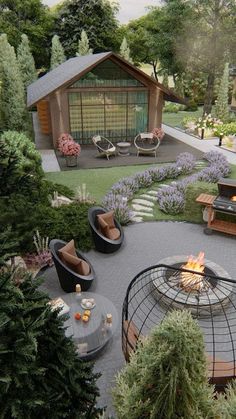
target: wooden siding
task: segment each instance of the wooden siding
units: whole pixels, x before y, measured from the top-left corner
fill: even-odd
[[[52,130],[51,127],[51,123],[50,108],[49,101],[45,100],[41,100],[37,105],[37,109],[40,126],[41,131],[42,133],[47,135],[51,134]]]

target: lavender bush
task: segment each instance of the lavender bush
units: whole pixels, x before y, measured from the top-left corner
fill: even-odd
[[[135,180],[138,184],[140,189],[141,188],[145,188],[148,187],[153,183],[152,178],[152,177],[147,169],[144,171],[139,173],[134,176]]]
[[[115,216],[120,223],[120,224],[125,225],[129,223],[132,217],[132,211],[129,209],[128,204],[128,199],[123,196],[116,194],[116,195],[110,192],[104,198],[102,202],[102,206],[103,206],[109,210],[114,210]]]
[[[163,181],[166,177],[168,170],[165,165],[164,167],[156,168],[152,168],[148,169],[148,171],[152,179],[152,182],[158,182]]]
[[[185,203],[184,195],[183,194],[179,192],[174,187],[175,191],[169,194],[163,194],[159,199],[159,206],[162,211],[168,214],[175,215],[179,213],[183,212]]]
[[[194,156],[191,154],[187,152],[185,152],[178,155],[176,161],[176,166],[179,167],[181,173],[184,174],[188,174],[192,172],[195,168],[196,164],[196,160]]]
[[[132,213],[129,209],[127,201],[131,199],[135,193],[141,188],[146,188],[155,182],[160,182],[166,179],[173,179],[178,177],[179,175],[192,173],[196,166],[196,160],[194,156],[186,152],[177,156],[176,163],[170,164],[159,168],[153,167],[149,169],[132,176],[122,179],[113,186],[108,194],[103,198],[103,205],[109,209],[113,209],[118,219],[123,225],[131,221]],[[219,152],[212,151],[204,154],[204,158],[210,163],[209,167],[203,169],[199,172],[185,178],[173,185],[160,189],[157,193],[157,202],[159,203],[160,209],[167,213],[174,215],[184,210],[185,196],[186,188],[190,183],[194,183],[198,180],[215,183],[222,177],[228,176],[230,172],[230,167],[225,157]]]

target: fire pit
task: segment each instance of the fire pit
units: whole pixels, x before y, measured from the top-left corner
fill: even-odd
[[[159,264],[148,268],[139,273],[131,282],[128,288],[123,305],[122,318],[122,348],[127,361],[131,352],[135,350],[138,340],[148,335],[155,326],[160,324],[169,311],[176,309],[188,309],[197,320],[203,332],[206,353],[208,360],[208,374],[210,382],[214,384],[218,390],[222,390],[230,379],[236,378],[236,283],[222,267],[207,259],[203,261],[204,257],[201,253],[197,259],[192,257],[190,261],[186,255],[169,257],[161,260]]]
[[[174,256],[161,260],[159,264],[168,265],[168,268],[163,267],[162,269],[155,270],[150,274],[153,281],[154,294],[161,305],[178,309],[189,309],[193,315],[198,317],[207,316],[221,312],[223,308],[229,303],[229,299],[232,291],[232,284],[221,281],[218,277],[230,278],[227,272],[220,266],[208,260],[204,260],[204,253],[202,251],[197,258],[184,256]]]

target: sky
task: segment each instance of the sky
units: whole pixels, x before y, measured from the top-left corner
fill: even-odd
[[[119,0],[120,6],[120,11],[117,17],[122,24],[128,23],[129,20],[136,19],[140,17],[145,14],[146,10],[144,9],[148,6],[156,6],[160,4],[160,0]],[[43,0],[42,2],[48,6],[52,6],[60,2],[59,0]]]

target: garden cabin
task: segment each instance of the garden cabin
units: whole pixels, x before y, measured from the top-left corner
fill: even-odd
[[[162,109],[165,100],[180,103],[184,101],[173,92],[142,71],[119,56],[111,52],[93,54],[72,58],[63,63],[30,85],[27,94],[27,108],[37,107],[38,114],[42,133],[52,135],[54,146],[60,134],[68,132],[81,144],[90,144],[92,136],[99,134],[108,138],[113,142],[131,140],[140,132],[146,132],[160,126],[162,121]]]

